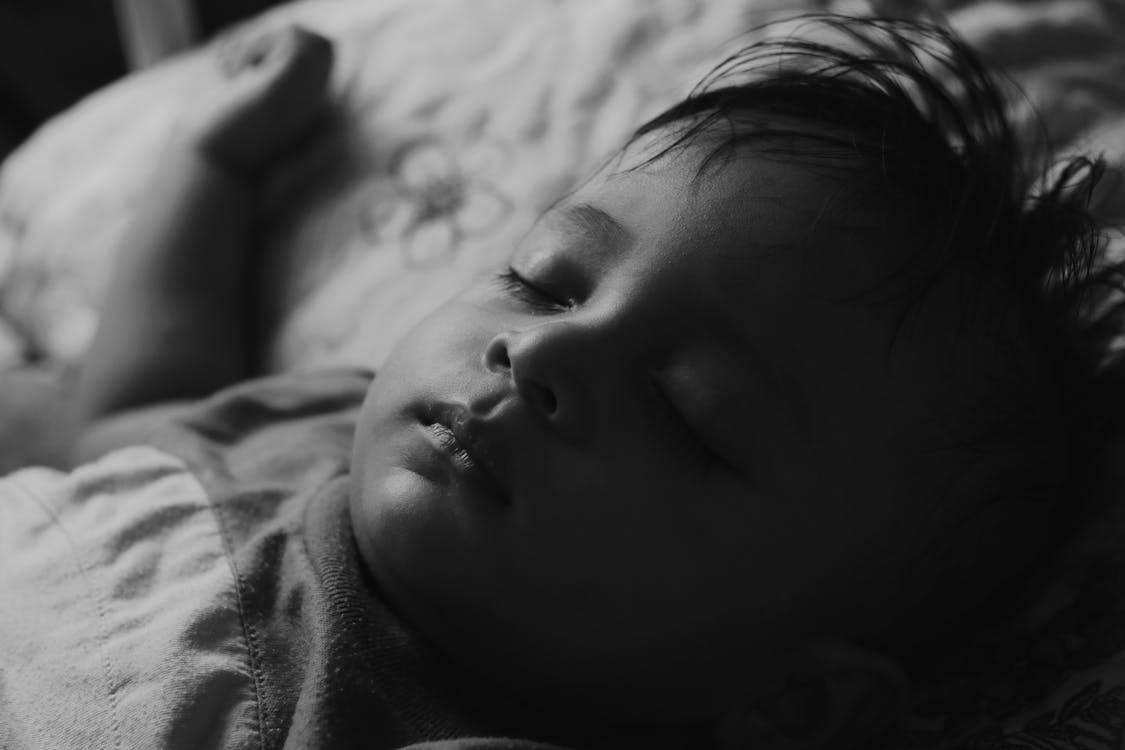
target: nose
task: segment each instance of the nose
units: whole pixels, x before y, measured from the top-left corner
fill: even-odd
[[[505,375],[510,378],[519,397],[539,416],[570,441],[581,441],[591,428],[595,417],[594,388],[594,373],[590,365],[596,356],[589,336],[581,324],[565,321],[550,321],[519,331],[508,331],[497,334],[486,345],[483,355],[483,364],[488,371]]]

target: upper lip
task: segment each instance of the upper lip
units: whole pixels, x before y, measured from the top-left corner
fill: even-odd
[[[440,424],[448,429],[460,445],[473,459],[490,481],[503,491],[503,486],[499,480],[492,442],[482,420],[474,416],[467,407],[456,403],[440,403],[428,409],[423,419],[427,425]]]

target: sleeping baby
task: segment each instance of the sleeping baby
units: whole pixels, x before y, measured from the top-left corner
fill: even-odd
[[[913,686],[1011,589],[1041,566],[1079,510],[1072,483],[1112,418],[1105,395],[1119,379],[1106,331],[1119,314],[1105,293],[1121,270],[1100,262],[1101,236],[1085,208],[1100,165],[1077,159],[1046,178],[1019,151],[996,83],[962,42],[938,26],[817,16],[807,23],[819,35],[759,41],[725,62],[687,98],[643,126],[595,172],[544,213],[502,267],[442,306],[404,337],[375,375],[361,369],[255,378],[254,275],[254,186],[327,123],[331,44],[301,28],[275,32],[226,51],[227,82],[183,121],[121,251],[81,381],[80,465],[69,473],[27,469],[0,481],[0,746],[7,748],[787,748],[891,748]]]

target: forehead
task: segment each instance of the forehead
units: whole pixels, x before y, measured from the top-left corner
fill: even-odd
[[[713,139],[706,138],[666,151],[667,136],[656,133],[631,144],[545,217],[544,224],[560,234],[614,240],[613,245],[623,245],[623,236],[631,240],[634,254],[654,256],[651,261],[667,263],[687,259],[700,271],[712,270],[712,281],[740,296],[753,289],[839,296],[873,290],[906,261],[903,227],[897,226],[889,199],[872,190],[867,172],[859,163],[823,169],[795,156],[743,147],[717,155]]]

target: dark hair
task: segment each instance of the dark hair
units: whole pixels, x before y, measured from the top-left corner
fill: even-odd
[[[1058,520],[1070,525],[1078,516],[1093,462],[1125,414],[1125,357],[1113,343],[1123,329],[1125,267],[1105,257],[1107,235],[1088,208],[1104,167],[1102,160],[1079,157],[1053,164],[1045,128],[1018,134],[1009,119],[1008,80],[988,68],[964,41],[943,26],[915,21],[853,18],[819,14],[805,17],[795,34],[766,36],[723,62],[685,99],[637,129],[631,142],[658,131],[669,137],[646,165],[677,149],[701,143],[710,150],[699,173],[743,147],[780,153],[802,166],[863,172],[868,187],[902,201],[927,238],[924,259],[913,253],[905,287],[916,301],[932,283],[954,270],[973,269],[975,277],[989,280],[988,293],[1000,289],[1019,318],[1013,357],[1026,362],[990,385],[984,410],[992,413],[987,440],[1025,457],[1006,476],[1014,482],[1039,482],[1031,492],[1050,502]],[[837,33],[843,44],[814,41],[812,33]],[[1043,470],[1043,445],[1048,445],[1055,465]],[[1020,384],[1033,368],[1038,386]],[[1036,440],[1040,448],[1023,450]]]

